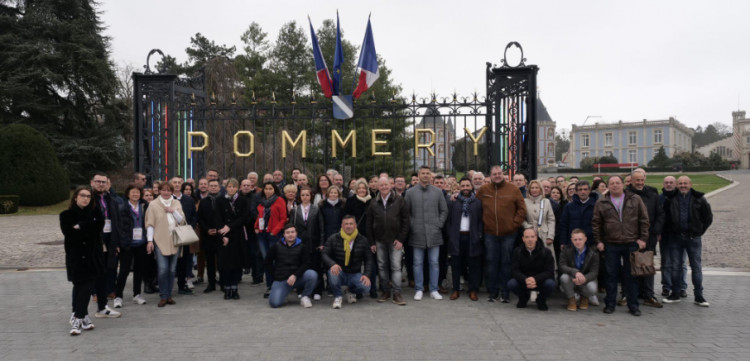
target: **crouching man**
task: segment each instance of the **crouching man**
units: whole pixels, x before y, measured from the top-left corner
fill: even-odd
[[[512,264],[512,277],[508,283],[508,289],[519,297],[517,308],[525,308],[529,300],[531,291],[539,291],[536,301],[537,309],[547,312],[548,308],[546,301],[555,288],[554,273],[555,268],[554,259],[550,250],[546,248],[538,238],[536,230],[532,228],[528,228],[523,231],[523,245],[516,248],[513,253]]]
[[[597,250],[586,246],[587,238],[583,229],[576,228],[571,233],[571,240],[573,247],[565,247],[561,252],[558,270],[560,273],[560,282],[568,301],[567,309],[574,312],[578,309],[586,310],[589,306],[589,297],[595,296],[597,291],[597,282],[599,267],[599,258]],[[575,298],[576,293],[580,295],[580,304],[578,305]]]
[[[273,309],[284,305],[288,294],[293,288],[302,289],[301,305],[306,308],[313,307],[310,298],[318,278],[317,272],[309,268],[310,255],[311,251],[308,245],[304,244],[298,236],[295,226],[287,223],[282,230],[283,238],[271,245],[265,260],[265,267],[273,277],[269,298],[269,304]]]
[[[348,286],[347,303],[356,303],[356,293],[364,293],[370,290],[371,281],[365,274],[371,274],[374,259],[369,242],[364,236],[358,234],[356,220],[353,215],[348,215],[343,218],[341,231],[330,236],[325,243],[322,255],[323,262],[328,271],[329,285],[334,296],[333,309],[340,309],[342,305],[343,294],[341,288],[343,286]],[[363,275],[362,270],[363,262],[365,270]]]

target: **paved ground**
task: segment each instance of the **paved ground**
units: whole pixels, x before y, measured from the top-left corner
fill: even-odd
[[[740,183],[737,186],[714,195],[708,198],[714,217],[714,222],[703,237],[703,265],[709,267],[733,268],[737,269],[750,270],[750,242],[746,242],[747,236],[750,232],[750,219],[747,212],[750,211],[750,174],[746,171],[736,171],[732,172],[723,172],[719,174]]]

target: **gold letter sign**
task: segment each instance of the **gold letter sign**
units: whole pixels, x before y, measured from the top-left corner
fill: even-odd
[[[249,131],[238,131],[234,136],[234,154],[238,157],[249,157],[253,155],[254,151],[254,134]],[[246,153],[241,153],[239,150],[239,137],[242,135],[246,135],[249,139],[250,143],[249,144],[249,151]]]
[[[386,145],[388,141],[382,140],[377,140],[377,135],[382,134],[390,134],[392,130],[388,129],[373,129],[371,135],[371,140],[372,156],[391,156],[391,152],[380,152],[376,151],[376,147]]]
[[[188,159],[191,159],[192,153],[194,151],[204,151],[209,143],[209,137],[205,132],[201,131],[191,131],[187,133],[188,137]],[[203,138],[204,142],[203,146],[197,147],[193,146],[193,136],[199,136]]]
[[[431,129],[425,129],[421,128],[415,130],[415,152],[418,152],[419,148],[425,148],[432,156],[436,156],[432,148],[435,144],[435,132]],[[429,143],[420,143],[419,141],[420,133],[425,133],[429,134]]]
[[[469,138],[473,141],[474,145],[474,156],[478,156],[478,140],[482,138],[487,130],[487,128],[485,125],[480,131],[477,136],[478,137],[474,137],[468,128],[464,128],[465,132]]]
[[[286,147],[288,141],[291,146],[293,150],[301,141],[302,152],[301,150],[301,158],[306,158],[306,130],[302,130],[296,139],[293,142],[288,132],[285,129],[282,133],[282,159],[287,157]]]
[[[337,157],[337,144],[340,144],[343,149],[351,142],[352,147],[352,151],[351,153],[353,158],[356,158],[357,155],[356,150],[356,129],[349,132],[345,140],[342,140],[341,135],[335,130],[331,130],[332,142],[332,157],[335,158]]]

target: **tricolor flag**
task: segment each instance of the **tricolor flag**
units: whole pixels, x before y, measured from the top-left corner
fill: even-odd
[[[341,40],[341,36],[339,22],[339,16],[337,11],[337,13],[336,43],[335,48],[333,67],[332,81],[333,95],[341,95],[342,91],[341,81],[342,77],[342,66],[344,62],[344,54]]]
[[[369,88],[377,80],[379,76],[376,50],[375,49],[370,20],[368,19],[368,23],[364,40],[360,55],[356,74],[358,74],[359,78],[357,85],[352,94],[353,98],[356,99]]]
[[[333,90],[331,78],[320,48],[317,37],[315,33],[309,17],[310,27],[312,42],[317,78],[326,98],[330,98],[333,94]]]

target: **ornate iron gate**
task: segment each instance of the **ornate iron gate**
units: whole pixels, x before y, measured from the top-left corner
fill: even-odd
[[[513,68],[504,58],[502,68],[487,63],[485,97],[475,94],[468,97],[431,95],[427,98],[392,98],[385,102],[375,102],[374,98],[360,100],[355,106],[355,118],[348,120],[334,120],[331,114],[331,104],[327,99],[316,100],[313,95],[281,105],[273,99],[239,104],[234,98],[227,104],[217,104],[215,97],[206,95],[204,76],[187,79],[152,71],[148,63],[151,55],[162,52],[154,48],[148,55],[145,73],[134,73],[134,170],[144,173],[152,180],[163,180],[176,175],[191,178],[203,176],[208,168],[215,168],[224,176],[244,177],[249,171],[266,172],[281,169],[286,174],[295,167],[311,175],[333,168],[343,173],[346,179],[386,172],[392,175],[407,175],[423,164],[443,173],[454,174],[471,169],[487,171],[490,165],[500,164],[512,174],[522,170],[535,179],[536,173],[536,66],[521,63]]]

